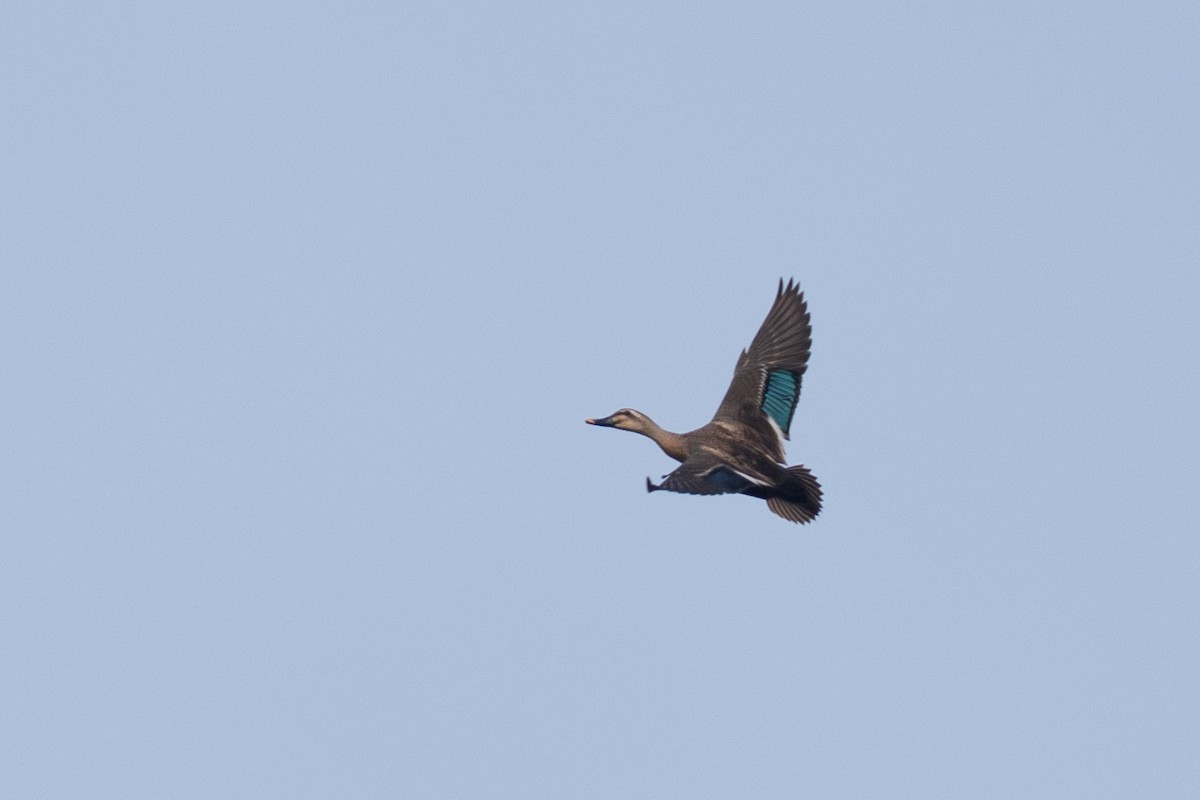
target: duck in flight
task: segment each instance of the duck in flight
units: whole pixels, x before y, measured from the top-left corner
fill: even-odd
[[[604,418],[586,420],[587,424],[632,431],[651,438],[668,456],[683,463],[656,485],[647,477],[647,492],[661,490],[700,495],[739,493],[766,500],[770,511],[794,523],[812,522],[821,509],[822,492],[818,481],[804,465],[786,466],[783,442],[788,438],[811,348],[811,323],[804,298],[798,283],[780,281],[775,301],[749,348],[740,354],[731,383],[712,421],[694,431],[680,434],[666,431],[640,411],[625,407]]]

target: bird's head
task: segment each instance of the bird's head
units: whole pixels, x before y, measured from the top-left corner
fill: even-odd
[[[585,420],[588,424],[605,427],[610,427],[642,433],[647,430],[648,417],[635,409],[623,408],[604,418]]]

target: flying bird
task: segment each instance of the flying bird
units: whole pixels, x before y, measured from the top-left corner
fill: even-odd
[[[810,316],[799,284],[790,279],[785,287],[781,278],[774,303],[748,349],[741,352],[730,385],[711,422],[693,431],[681,434],[665,431],[643,412],[625,407],[604,418],[586,420],[587,424],[632,431],[651,438],[668,456],[683,463],[656,485],[647,477],[647,492],[661,490],[700,495],[739,493],[766,500],[769,511],[797,524],[811,522],[821,510],[822,492],[818,481],[804,465],[786,466],[784,451],[812,346]]]

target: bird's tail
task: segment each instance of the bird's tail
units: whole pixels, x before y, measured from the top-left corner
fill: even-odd
[[[816,517],[821,510],[822,492],[820,485],[811,472],[801,464],[785,469],[785,479],[775,486],[773,496],[767,498],[768,508],[774,513],[790,521],[798,523],[807,523]]]

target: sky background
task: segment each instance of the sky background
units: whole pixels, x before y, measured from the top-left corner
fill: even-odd
[[[0,591],[0,796],[50,798],[729,798],[1193,798],[1200,783],[1200,424],[1200,7],[1192,3],[616,3],[36,3],[8,4],[0,14],[0,365],[3,371]],[[827,506],[812,526],[792,526],[750,498],[645,494],[644,480],[674,467],[648,440],[582,423],[629,405],[682,432],[708,421],[783,277],[800,280],[812,311],[815,342],[788,454],[822,480]]]

